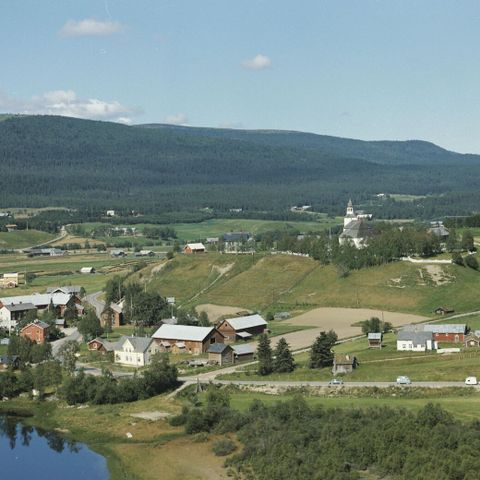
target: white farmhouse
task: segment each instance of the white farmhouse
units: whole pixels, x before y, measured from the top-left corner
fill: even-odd
[[[424,352],[428,350],[432,350],[437,348],[437,343],[434,339],[434,334],[430,331],[403,330],[398,333],[397,340],[397,351],[407,351]]]
[[[142,367],[149,364],[153,355],[158,352],[157,347],[152,338],[147,337],[122,336],[115,346],[114,351],[114,359],[115,363],[137,367]]]

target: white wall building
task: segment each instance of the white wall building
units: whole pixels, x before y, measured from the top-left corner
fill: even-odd
[[[413,331],[403,330],[398,333],[397,340],[397,351],[407,351],[424,352],[428,350],[432,350],[437,349],[437,343],[434,339],[432,332],[420,331]]]
[[[152,338],[146,337],[132,337],[122,336],[114,348],[114,359],[115,363],[137,367],[142,367],[149,364],[153,355],[158,351],[157,347]]]

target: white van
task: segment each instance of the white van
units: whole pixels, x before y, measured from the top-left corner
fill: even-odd
[[[465,384],[468,385],[476,385],[478,384],[477,377],[473,376],[470,376],[465,379]]]

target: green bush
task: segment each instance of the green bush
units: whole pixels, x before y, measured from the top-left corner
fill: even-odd
[[[224,456],[228,455],[233,452],[236,448],[236,446],[232,440],[226,437],[224,438],[219,440],[213,443],[212,450],[217,456]]]

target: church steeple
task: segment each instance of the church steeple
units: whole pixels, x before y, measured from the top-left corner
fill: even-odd
[[[349,201],[347,205],[346,215],[349,216],[354,216],[354,207],[351,199],[349,199]]]

